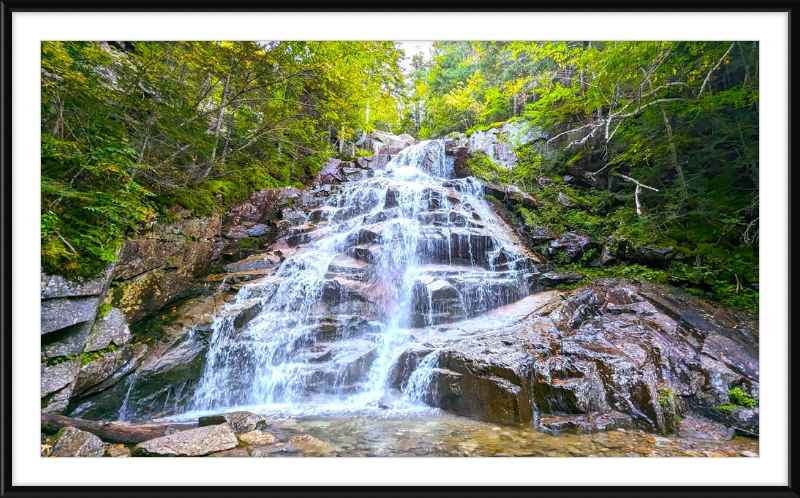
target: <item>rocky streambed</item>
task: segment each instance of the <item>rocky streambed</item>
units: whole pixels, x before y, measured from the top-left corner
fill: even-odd
[[[757,453],[759,378],[757,323],[672,288],[611,279],[575,288],[583,276],[554,270],[548,253],[580,254],[586,238],[573,234],[549,234],[546,241],[528,227],[516,227],[505,208],[522,205],[535,210],[536,201],[514,187],[493,186],[459,176],[457,160],[444,142],[436,141],[403,148],[396,156],[377,155],[350,163],[334,162],[323,168],[318,187],[260,192],[222,218],[179,221],[140,236],[123,249],[122,261],[100,282],[76,284],[43,277],[42,409],[47,416],[67,415],[68,419],[43,419],[43,453],[60,456],[89,454],[219,456],[323,455],[748,456]],[[200,418],[249,409],[244,426],[228,417]]]

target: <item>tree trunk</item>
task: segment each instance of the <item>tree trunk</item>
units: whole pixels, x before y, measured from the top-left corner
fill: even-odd
[[[154,423],[140,424],[135,424],[120,422],[93,421],[68,417],[60,415],[41,414],[41,428],[43,432],[54,433],[66,427],[71,427],[91,433],[108,442],[127,444],[136,444],[166,435],[171,425]]]
[[[235,113],[235,108],[230,114],[229,122],[227,129],[225,143],[222,152],[221,160],[222,164],[225,164],[227,153],[229,147],[230,139],[232,135],[234,127]]]

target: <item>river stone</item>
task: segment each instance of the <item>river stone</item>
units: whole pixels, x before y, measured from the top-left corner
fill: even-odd
[[[238,439],[243,443],[247,445],[262,445],[274,443],[276,441],[276,437],[268,432],[264,432],[260,430],[255,430],[247,432],[238,435]]]
[[[104,456],[107,457],[131,457],[131,451],[126,446],[119,444],[117,445],[110,445],[106,448]]]
[[[217,425],[197,428],[179,432],[137,444],[132,451],[132,456],[203,456],[212,453],[231,449],[237,446],[238,441],[231,427],[226,424]]]
[[[101,457],[105,454],[106,444],[100,438],[93,434],[72,427],[68,427],[59,431],[54,438],[55,442],[51,452],[51,456],[62,457]]]
[[[292,437],[289,441],[289,445],[298,445],[300,446],[304,445],[311,446],[321,446],[325,444],[320,440],[312,436],[304,434]]]
[[[95,297],[81,297],[77,298],[59,298],[43,301],[41,304],[41,335],[53,332],[78,323],[89,321],[94,319],[99,303],[99,298]]]
[[[206,456],[209,457],[251,457],[250,453],[245,449],[241,448],[233,448],[233,449],[212,453]]]
[[[226,424],[237,434],[249,433],[255,431],[261,431],[267,428],[267,421],[263,416],[253,413],[245,411],[239,411],[230,413],[208,416],[203,416],[198,419],[198,423],[199,427]],[[253,444],[262,444],[260,443],[250,443]]]
[[[131,339],[130,331],[125,316],[119,308],[112,308],[110,311],[96,321],[86,342],[85,349],[88,352],[102,350],[108,347],[113,343],[117,346],[122,346],[129,343]]]

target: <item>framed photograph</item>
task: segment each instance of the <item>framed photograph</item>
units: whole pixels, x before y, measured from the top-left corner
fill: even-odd
[[[624,496],[794,496],[791,434],[789,260],[791,2],[679,11],[666,4],[635,10],[619,5],[564,5],[561,12],[505,8],[488,11],[299,8],[289,12],[241,2],[223,6],[46,4],[2,2],[2,482],[2,496],[341,494]]]

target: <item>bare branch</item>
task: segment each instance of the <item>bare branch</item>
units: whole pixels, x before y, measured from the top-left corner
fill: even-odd
[[[733,42],[727,50],[712,69],[708,73],[704,81],[698,94],[698,100],[703,92],[709,80],[711,75],[719,68],[723,61],[728,55],[733,48],[736,42]]]

